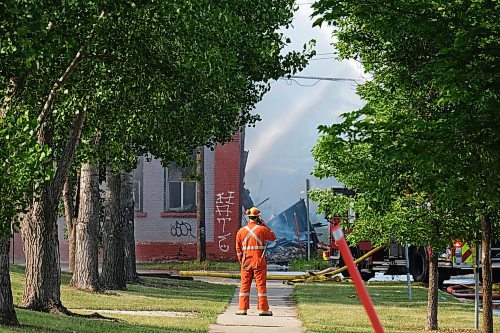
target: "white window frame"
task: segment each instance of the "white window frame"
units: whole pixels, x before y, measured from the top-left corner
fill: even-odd
[[[164,212],[196,212],[197,199],[198,193],[197,194],[198,185],[196,181],[186,180],[175,180],[169,181],[168,176],[168,168],[164,168]],[[184,183],[195,183],[195,199],[194,206],[193,210],[185,210],[188,209],[184,207]],[[170,199],[169,195],[170,191],[170,183],[181,183],[180,190],[180,199],[181,203],[180,207],[170,208]]]

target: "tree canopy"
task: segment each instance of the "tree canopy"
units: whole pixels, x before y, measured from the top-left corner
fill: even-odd
[[[324,136],[318,141],[314,154],[318,164],[315,174],[321,177],[335,176],[360,193],[381,211],[389,211],[394,202],[405,193],[422,193],[432,198],[433,209],[468,217],[477,230],[476,215],[495,214],[499,206],[499,163],[500,117],[498,110],[498,71],[494,70],[498,59],[498,42],[494,36],[498,35],[499,25],[495,17],[499,6],[489,1],[464,2],[432,1],[407,2],[395,1],[380,3],[373,1],[319,1],[315,5],[316,24],[331,24],[338,39],[336,45],[341,57],[359,59],[374,78],[358,88],[358,94],[368,102],[363,109],[344,116],[344,123],[319,127]],[[456,220],[460,225],[465,223],[462,218]]]
[[[42,1],[5,1],[0,4],[0,85],[1,105],[15,120],[26,116],[34,132],[42,131],[48,135],[39,145],[46,145],[44,169],[53,167],[47,158],[55,160],[61,157],[77,114],[86,114],[79,157],[102,155],[128,170],[134,166],[135,156],[149,152],[165,160],[185,160],[195,147],[228,141],[235,131],[258,120],[259,116],[251,113],[255,105],[269,89],[269,81],[301,69],[306,65],[306,53],[300,52],[280,53],[289,40],[276,29],[290,24],[295,9],[293,1],[283,0],[271,3],[267,1],[241,1],[236,4],[228,1],[193,1],[171,2],[147,0],[131,2],[111,1],[59,1],[47,3]],[[6,155],[12,155],[6,146],[1,146]],[[89,144],[96,140],[102,143],[95,147]],[[45,109],[48,99],[55,103]],[[68,75],[61,81],[63,72]]]
[[[367,103],[362,110],[346,116],[341,124],[320,127],[322,135],[313,153],[318,163],[314,173],[319,177],[334,176],[359,193],[359,208],[364,216],[355,231],[375,242],[386,242],[392,239],[439,248],[456,236],[476,241],[480,230],[482,239],[483,285],[483,327],[485,332],[492,332],[491,291],[491,230],[499,230],[500,186],[500,124],[498,80],[499,44],[498,3],[487,0],[469,1],[455,1],[427,0],[410,2],[397,0],[380,2],[370,0],[354,1],[319,0],[314,6],[318,24],[331,24],[338,39],[336,43],[340,58],[356,58],[372,76],[371,80],[359,87],[358,93]],[[436,272],[437,260],[434,250],[431,258],[433,270],[429,268],[429,278],[435,288],[429,288],[429,297],[427,329],[437,329]],[[324,208],[338,207],[338,200],[328,191],[314,194]]]

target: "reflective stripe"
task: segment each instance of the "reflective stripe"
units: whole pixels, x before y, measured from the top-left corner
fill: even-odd
[[[267,293],[263,293],[263,294],[258,293],[258,297],[267,297]]]
[[[250,293],[244,293],[240,292],[239,295],[240,297],[249,296],[250,296]]]
[[[254,226],[251,230],[248,225],[244,227],[248,232],[243,241],[242,242],[243,245],[245,245],[248,240],[252,235],[254,230],[258,227],[258,225]]]
[[[242,250],[246,251],[247,250],[253,250],[266,249],[266,246],[244,246],[243,245]]]
[[[262,245],[262,240],[260,240],[254,232],[259,226],[260,225],[255,225],[251,230],[248,226],[248,225],[244,227],[248,232],[247,236],[245,238],[242,243],[245,245],[251,235],[256,241],[257,241],[259,245]]]

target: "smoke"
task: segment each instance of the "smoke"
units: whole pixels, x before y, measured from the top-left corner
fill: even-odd
[[[271,150],[276,143],[285,136],[294,135],[292,129],[296,128],[300,128],[299,124],[303,119],[307,112],[314,109],[322,101],[323,97],[327,92],[327,86],[324,86],[319,89],[316,89],[309,98],[298,100],[293,108],[287,112],[285,116],[276,125],[267,128],[263,135],[259,136],[256,141],[252,144],[254,147],[250,153],[251,158],[248,160],[247,167],[248,172],[251,172],[256,165],[265,164],[265,157],[269,155]],[[293,168],[286,168],[274,166],[274,168],[287,170],[288,172],[296,170]]]
[[[245,181],[247,187],[254,202],[258,203],[269,197],[269,201],[259,207],[265,219],[280,213],[301,198],[305,198],[305,179],[309,178],[314,187],[326,188],[338,183],[334,179],[319,181],[310,175],[315,163],[310,152],[318,139],[317,126],[328,125],[339,121],[340,114],[359,109],[365,103],[355,94],[356,84],[347,82],[338,82],[297,79],[293,81],[279,80],[273,83],[271,90],[256,107],[256,112],[263,118],[255,127],[246,129],[246,150],[249,150]],[[312,28],[311,9],[307,6],[301,6],[293,23],[293,29],[283,32],[292,39],[291,49],[301,50],[303,45],[312,39],[316,39],[316,49],[317,55],[300,75],[314,77],[337,77],[362,79],[361,65],[355,61],[335,61],[335,51],[332,45],[331,27]],[[315,209],[311,205],[311,219],[313,223],[322,220],[322,217],[315,217]]]

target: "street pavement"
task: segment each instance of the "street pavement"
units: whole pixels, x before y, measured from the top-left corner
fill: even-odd
[[[257,292],[254,286],[252,286],[250,300],[250,309],[245,317],[234,313],[238,310],[238,300],[239,288],[236,288],[235,293],[230,304],[224,312],[218,316],[216,323],[209,328],[209,333],[253,333],[257,332],[262,333],[301,333],[305,332],[301,321],[297,319],[295,305],[292,298],[292,287],[288,285],[284,285],[281,281],[267,281],[268,297],[270,305],[270,309],[274,315],[269,317],[262,316],[258,316],[257,305]]]

